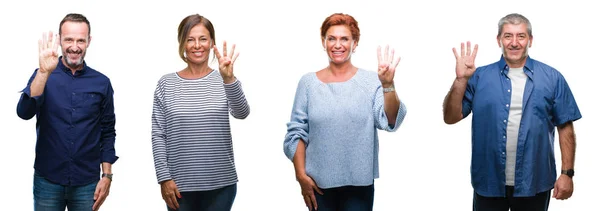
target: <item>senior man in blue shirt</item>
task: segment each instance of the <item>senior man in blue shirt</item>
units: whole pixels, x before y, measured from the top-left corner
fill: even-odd
[[[503,52],[499,62],[476,68],[474,62],[477,52],[477,44],[471,52],[471,43],[467,42],[466,51],[462,42],[460,54],[453,48],[456,59],[456,78],[444,102],[444,121],[448,124],[455,124],[472,113],[472,146],[471,179],[474,190],[473,211],[547,211],[552,188],[552,196],[557,199],[567,199],[572,195],[574,170],[575,140],[573,121],[580,119],[581,115],[569,86],[559,71],[528,56],[528,50],[533,40],[531,24],[523,15],[513,13],[502,18],[498,24],[497,41]],[[555,128],[558,128],[559,141],[562,158],[561,173],[557,180],[554,151],[554,140]]]
[[[119,158],[115,155],[114,143],[115,139],[115,119],[113,99],[113,91],[109,78],[88,66],[83,60],[91,40],[89,20],[81,14],[67,14],[60,23],[58,35],[53,36],[52,32],[45,34],[39,42],[39,67],[34,72],[23,91],[17,107],[17,113],[20,118],[27,120],[36,115],[36,130],[37,134],[34,182],[34,210],[55,211],[67,209],[71,211],[87,210],[98,210],[108,195],[112,179],[111,165]],[[57,55],[59,44],[62,50],[62,56]],[[101,165],[103,174],[99,175]]]

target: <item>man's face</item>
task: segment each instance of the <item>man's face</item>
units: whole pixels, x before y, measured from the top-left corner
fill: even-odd
[[[64,61],[67,66],[72,69],[79,69],[82,67],[87,48],[91,39],[89,36],[89,32],[88,25],[83,22],[74,22],[68,21],[63,23],[61,27],[61,32],[60,36],[62,53]]]
[[[497,39],[499,45],[502,49],[503,54],[506,61],[511,67],[520,67],[524,66],[526,57],[528,56],[528,48],[531,47],[531,43],[533,38],[527,31],[527,26],[525,23],[517,24],[512,24],[508,23],[503,25],[501,34]]]

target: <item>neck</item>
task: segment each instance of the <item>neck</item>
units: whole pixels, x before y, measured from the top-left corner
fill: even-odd
[[[197,64],[199,65],[188,63],[188,67],[183,71],[186,71],[192,75],[192,76],[201,75],[205,75],[212,71],[210,67],[209,67],[207,63]]]
[[[332,75],[337,76],[345,75],[354,71],[355,67],[349,61],[341,64],[336,64],[332,62],[329,63],[328,69],[331,73]]]

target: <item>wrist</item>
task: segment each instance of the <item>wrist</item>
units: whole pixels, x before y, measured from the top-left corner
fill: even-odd
[[[573,169],[565,169],[561,170],[561,176],[564,175],[570,178],[572,178],[573,177],[575,172],[574,171]]]
[[[112,182],[112,180],[113,174],[111,173],[103,173],[101,176],[101,178],[105,178],[110,179],[108,180]]]
[[[235,82],[235,77],[231,76],[233,77],[226,77],[228,78],[223,77],[223,83],[227,84],[231,84]]]

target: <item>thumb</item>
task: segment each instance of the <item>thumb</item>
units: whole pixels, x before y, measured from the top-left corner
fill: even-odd
[[[182,198],[182,197],[178,189],[179,188],[175,188],[174,193],[175,191],[175,193],[178,198]]]
[[[553,192],[553,196],[551,197],[556,198],[557,198],[559,190],[559,188],[557,184],[558,183],[555,183]]]
[[[99,198],[100,188],[99,187],[97,188],[96,189],[94,193],[94,200],[97,200]]]
[[[321,195],[323,195],[323,192],[317,187],[319,186],[313,185],[313,189],[318,193]]]

